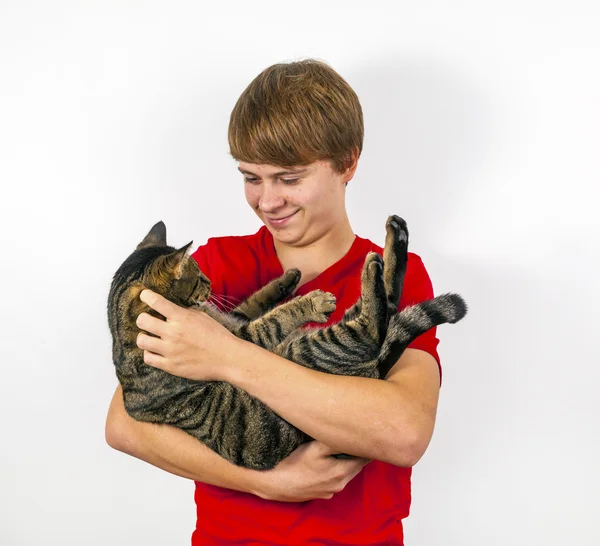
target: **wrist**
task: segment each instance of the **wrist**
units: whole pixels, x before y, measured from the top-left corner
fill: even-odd
[[[246,485],[246,489],[249,493],[266,500],[272,500],[270,484],[270,475],[268,470],[257,470],[245,469],[247,472],[245,484]]]
[[[227,349],[221,353],[221,361],[217,370],[218,375],[217,380],[224,381],[235,385],[241,363],[246,356],[245,355],[246,350],[249,343],[232,335],[231,343],[229,343]]]
[[[236,471],[232,475],[232,488],[266,499],[267,499],[270,491],[268,481],[267,471],[255,470],[240,466],[235,466]]]

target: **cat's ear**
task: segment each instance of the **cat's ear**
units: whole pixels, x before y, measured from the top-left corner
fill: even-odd
[[[183,273],[183,266],[185,262],[189,257],[186,252],[193,243],[193,240],[187,244],[176,251],[170,254],[165,257],[165,265],[173,271],[175,278],[180,279]]]
[[[156,223],[145,237],[141,243],[139,243],[136,249],[137,250],[144,248],[158,246],[167,246],[166,237],[166,227],[164,222],[160,221]]]

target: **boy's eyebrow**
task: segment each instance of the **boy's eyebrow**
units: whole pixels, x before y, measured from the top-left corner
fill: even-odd
[[[272,176],[279,177],[278,176],[290,174],[298,174],[302,173],[308,169],[304,167],[300,167],[296,170],[292,170],[280,171],[272,174]],[[249,174],[255,176],[259,176],[249,171],[241,169],[243,168],[238,167],[238,171],[243,174]]]

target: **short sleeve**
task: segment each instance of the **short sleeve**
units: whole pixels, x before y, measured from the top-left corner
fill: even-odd
[[[434,298],[434,293],[431,280],[422,260],[417,254],[409,253],[407,269],[404,284],[399,306],[399,311],[405,307],[419,303]],[[437,360],[440,376],[440,386],[442,379],[442,371],[440,359],[437,350],[439,340],[436,336],[437,330],[436,326],[418,337],[407,346],[409,348],[422,350],[432,355]]]

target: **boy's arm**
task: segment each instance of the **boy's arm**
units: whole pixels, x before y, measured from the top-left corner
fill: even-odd
[[[339,452],[386,462],[397,466],[408,467],[415,465],[425,452],[433,433],[438,403],[440,375],[436,359],[430,354],[422,350],[407,348],[387,375],[385,380],[329,374],[304,367],[247,342],[239,340],[237,357],[222,367],[223,379],[233,384],[259,399],[284,419],[309,435]]]
[[[122,389],[120,384],[112,399],[106,422],[106,441],[111,447],[147,462],[173,474],[205,483],[252,494],[264,499],[287,502],[300,502],[317,498],[328,499],[335,493],[341,491],[345,486],[369,461],[361,458],[339,460],[330,456],[335,451],[321,443],[314,441],[303,444],[272,470],[258,471],[234,465],[207,447],[195,438],[176,427],[137,421],[126,412],[123,402]]]
[[[136,345],[144,351],[144,362],[174,375],[198,381],[227,381],[259,399],[281,417],[307,434],[338,452],[386,462],[399,466],[413,466],[422,456],[430,441],[434,426],[440,385],[439,367],[433,355],[423,350],[408,347],[387,375],[386,380],[329,374],[304,367],[237,337],[205,313],[177,306],[159,294],[147,289],[139,294],[142,300],[165,317],[166,321],[142,312],[135,322],[141,330]]]
[[[120,384],[115,392],[108,411],[105,433],[107,443],[113,448],[145,461],[175,475],[213,485],[255,494],[259,472],[234,465],[188,434],[177,428],[165,425],[136,421],[126,412],[123,401],[122,389]]]

